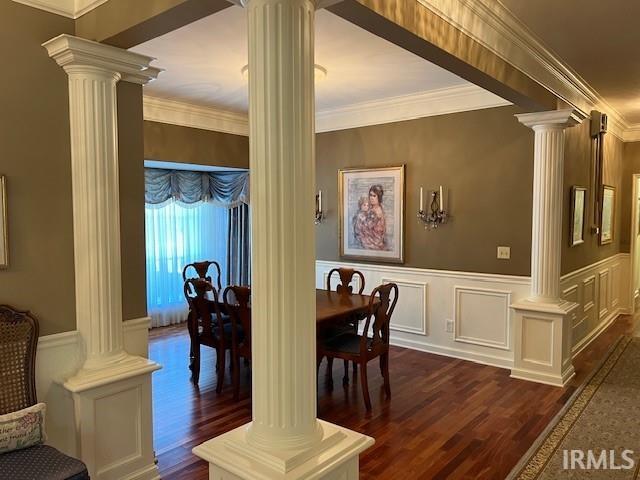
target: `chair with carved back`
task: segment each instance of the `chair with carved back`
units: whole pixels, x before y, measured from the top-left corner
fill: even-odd
[[[356,362],[360,366],[361,374],[360,374],[364,400],[367,411],[371,410],[371,403],[368,388],[367,363],[376,357],[380,357],[380,369],[384,379],[384,386],[387,397],[391,397],[389,371],[389,324],[398,299],[398,286],[392,282],[376,287],[371,294],[368,314],[362,336],[352,331],[318,343],[318,355],[330,358],[338,358],[348,361]],[[379,304],[375,304],[376,296],[379,300]]]
[[[240,372],[240,358],[244,358],[246,362],[251,360],[251,311],[250,307],[251,297],[251,289],[247,286],[230,286],[225,289],[223,296],[225,307],[230,316],[232,329],[232,375],[234,395],[234,399],[239,399]]]
[[[217,393],[221,392],[224,381],[226,351],[231,349],[231,324],[223,321],[219,306],[218,292],[209,281],[199,278],[194,278],[186,280],[187,288],[196,294],[192,299],[193,311],[189,318],[189,332],[191,340],[191,350],[193,357],[192,368],[192,380],[196,385],[199,381],[200,367],[200,346],[204,345],[216,349]]]
[[[336,286],[335,291],[342,295],[350,295],[354,293],[354,287],[352,284],[354,277],[359,277],[359,286],[357,294],[362,294],[365,287],[365,279],[363,273],[355,269],[343,267],[331,269],[327,276],[326,289],[332,291],[332,279],[337,272],[340,281]],[[323,337],[335,336],[350,331],[357,332],[359,322],[364,319],[366,315],[361,316],[357,316],[345,326],[335,326],[324,333]],[[348,361],[344,360],[344,367],[345,374],[343,378],[343,383],[347,384],[349,382],[348,365]],[[332,358],[327,358],[329,378],[331,377],[332,367]],[[357,363],[353,362],[353,371],[354,379],[357,372]]]
[[[35,377],[35,364],[39,327],[37,319],[28,312],[17,310],[7,305],[0,305],[0,415],[16,412],[37,404]],[[0,454],[0,480],[53,479],[82,480],[89,479],[87,468],[81,461],[63,454],[49,445],[41,444]]]

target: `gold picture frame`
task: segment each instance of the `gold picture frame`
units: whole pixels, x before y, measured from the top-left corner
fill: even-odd
[[[6,177],[0,174],[0,269],[8,267],[9,258],[8,225],[8,211],[7,202],[6,181]]]
[[[587,190],[585,187],[577,186],[572,186],[571,191],[571,220],[570,227],[569,246],[573,247],[584,243],[584,230],[587,202],[586,203],[587,194]]]
[[[602,245],[612,244],[614,237],[615,209],[615,198],[616,190],[614,186],[608,185],[603,185],[601,192],[600,232],[599,243]]]
[[[404,237],[405,165],[391,167],[342,169],[338,171],[339,217],[339,244],[340,256],[345,259],[362,260],[379,262],[404,263]]]

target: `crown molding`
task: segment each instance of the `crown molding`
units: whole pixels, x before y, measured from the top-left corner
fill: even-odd
[[[640,140],[640,124],[636,124],[631,126],[624,131],[623,140],[625,142],[639,142]]]
[[[59,15],[74,19],[76,19],[99,6],[108,1],[109,0],[12,0],[18,3]]]
[[[403,121],[432,116],[510,105],[511,103],[475,85],[469,84],[413,94],[366,102],[358,103],[326,111],[320,111],[316,113],[316,129],[318,133]]]
[[[248,119],[247,114],[226,111],[210,107],[201,106],[179,101],[144,95],[143,100],[143,111],[145,120],[207,130],[246,136],[249,134]]]
[[[545,46],[539,38],[505,6],[498,0],[417,0],[425,7],[448,22],[504,60],[514,66],[552,92],[570,106],[588,117],[591,110],[597,110],[607,113],[609,120],[609,131],[623,141],[631,135],[627,130],[636,130],[640,125],[632,125],[575,71],[556,54]]]
[[[507,101],[474,85],[465,85],[374,101],[354,104],[339,108],[316,113],[316,132],[319,133],[410,120],[424,117],[511,105]],[[187,103],[145,95],[143,100],[144,120],[247,136],[249,132],[247,114],[237,113]]]

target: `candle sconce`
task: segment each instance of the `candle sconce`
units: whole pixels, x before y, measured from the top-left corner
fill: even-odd
[[[315,214],[314,224],[317,225],[323,222],[325,215],[322,208],[322,192],[323,191],[319,190],[315,197],[316,201],[316,205]]]
[[[444,189],[441,185],[438,191],[434,191],[430,192],[431,200],[428,207],[429,211],[428,212],[424,210],[423,196],[423,187],[420,188],[420,207],[417,215],[418,219],[424,223],[426,229],[432,230],[437,228],[441,225],[447,223],[449,215],[446,209]]]

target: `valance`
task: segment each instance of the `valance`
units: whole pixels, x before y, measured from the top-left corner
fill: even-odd
[[[145,168],[145,203],[149,205],[160,204],[171,199],[187,204],[191,204],[201,201],[210,201],[222,207],[232,208],[242,204],[249,204],[249,172],[204,172],[150,168]]]

